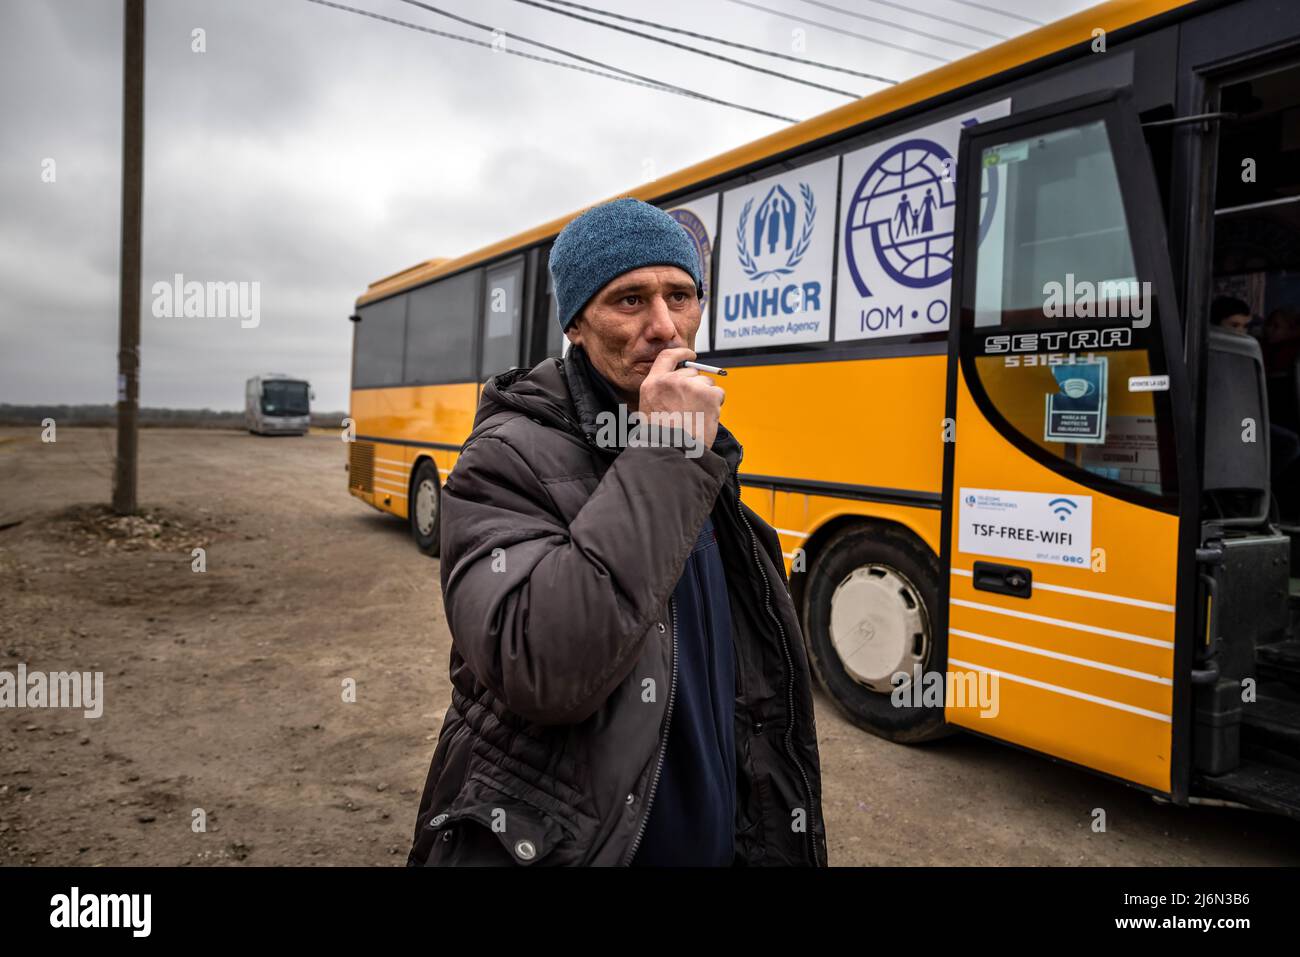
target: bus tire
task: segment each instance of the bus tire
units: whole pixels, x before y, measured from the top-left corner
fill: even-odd
[[[841,530],[818,553],[809,572],[803,621],[811,668],[828,694],[851,722],[876,735],[898,743],[918,743],[946,736],[956,730],[945,723],[943,709],[893,703],[893,676],[901,671],[911,676],[918,660],[924,672],[943,669],[945,662],[938,661],[934,631],[938,598],[939,565],[933,553],[915,537],[896,526],[862,523]]]
[[[409,493],[408,510],[410,529],[416,545],[423,554],[436,558],[439,553],[440,523],[440,486],[438,470],[432,461],[425,459],[418,466],[412,479]]]

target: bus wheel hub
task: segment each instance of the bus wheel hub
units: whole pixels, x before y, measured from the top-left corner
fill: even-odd
[[[896,688],[890,679],[901,671],[911,680],[914,665],[924,663],[928,647],[928,627],[920,594],[909,580],[892,567],[873,564],[857,568],[842,580],[832,595],[829,631],[832,644],[845,670],[854,680],[879,693],[890,693]]]
[[[419,484],[416,491],[415,505],[417,526],[422,534],[427,536],[431,533],[434,525],[437,502],[437,493],[432,481],[424,478]]]

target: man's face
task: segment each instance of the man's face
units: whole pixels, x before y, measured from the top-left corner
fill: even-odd
[[[1247,330],[1251,320],[1251,316],[1244,314],[1234,314],[1223,319],[1219,326],[1227,331],[1245,335],[1248,334]]]
[[[626,400],[635,403],[640,387],[657,355],[666,348],[686,346],[693,349],[701,318],[701,307],[691,275],[676,266],[656,265],[636,269],[616,277],[597,293],[566,332],[571,342],[582,345],[596,368]]]

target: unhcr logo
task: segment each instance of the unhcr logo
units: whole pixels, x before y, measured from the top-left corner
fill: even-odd
[[[753,197],[745,202],[737,224],[736,247],[738,260],[746,276],[756,282],[792,274],[808,252],[813,239],[817,210],[813,190],[808,183],[799,183],[800,203],[779,183],[771,187],[756,207]],[[728,321],[768,318],[820,310],[821,282],[810,281],[733,294],[724,297],[724,318]]]

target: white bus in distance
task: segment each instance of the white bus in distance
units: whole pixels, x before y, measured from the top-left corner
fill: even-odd
[[[281,374],[269,373],[247,379],[245,414],[246,426],[250,433],[264,435],[305,435],[310,426],[310,400],[315,398],[308,382]]]

